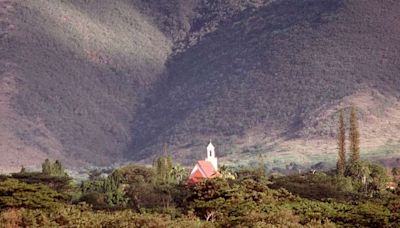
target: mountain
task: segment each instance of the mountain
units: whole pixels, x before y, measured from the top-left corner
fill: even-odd
[[[72,167],[84,164],[106,165],[115,162],[149,160],[162,151],[163,145],[168,145],[168,152],[185,164],[203,156],[205,144],[211,137],[217,145],[217,153],[224,161],[238,164],[251,161],[259,153],[265,154],[268,162],[274,165],[283,165],[290,161],[309,163],[320,161],[332,161],[335,157],[335,138],[337,111],[355,106],[359,112],[362,137],[363,154],[369,158],[399,157],[400,107],[400,53],[400,19],[397,15],[400,9],[400,2],[384,0],[353,1],[349,0],[274,0],[175,0],[171,1],[127,0],[106,1],[82,0],[57,1],[47,0],[0,0],[1,71],[0,76],[0,147],[3,157],[0,162],[1,168],[36,164],[46,157],[60,159]]]

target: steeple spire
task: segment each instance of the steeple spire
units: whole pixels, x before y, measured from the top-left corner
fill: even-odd
[[[207,147],[207,154],[206,161],[210,161],[213,165],[216,171],[217,169],[218,171],[217,160],[217,159],[215,155],[215,148],[213,144],[212,145],[212,141],[210,138],[210,141]]]

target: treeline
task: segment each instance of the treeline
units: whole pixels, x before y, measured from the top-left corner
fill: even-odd
[[[341,227],[400,227],[400,190],[387,189],[387,184],[390,180],[384,167],[360,159],[360,135],[356,112],[354,107],[350,113],[348,128],[342,111],[339,117],[338,134],[338,159],[336,169],[325,171],[314,171],[309,173],[283,176],[268,175],[265,170],[265,165],[261,155],[254,167],[235,169],[223,166],[218,170],[222,175],[218,178],[206,180],[196,184],[188,184],[187,179],[190,171],[173,162],[170,156],[158,156],[152,166],[129,165],[118,168],[106,174],[96,170],[91,171],[87,180],[75,183],[65,172],[62,164],[58,161],[52,162],[46,159],[42,165],[42,172],[28,172],[23,167],[20,172],[0,177],[0,227],[182,227]],[[393,174],[398,177],[400,169],[393,169]]]
[[[339,176],[334,170],[325,173],[321,172],[277,177],[266,175],[263,165],[236,170],[225,167],[221,168],[222,177],[201,182],[195,185],[187,185],[186,182],[189,171],[176,164],[167,156],[159,156],[151,167],[132,165],[121,167],[106,175],[96,171],[91,172],[89,179],[77,184],[67,176],[58,162],[44,161],[42,172],[30,173],[23,169],[20,173],[2,177],[0,184],[0,227],[144,227],[265,227],[269,226],[282,227],[327,227],[346,226],[369,227],[394,227],[400,224],[400,191],[389,191],[382,187],[373,190],[373,194],[368,194],[355,178]]]

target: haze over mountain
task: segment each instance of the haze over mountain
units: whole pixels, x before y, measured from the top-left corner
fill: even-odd
[[[400,15],[400,2],[393,0],[368,0],[364,1],[344,0],[274,0],[175,0],[171,1],[127,0],[74,0],[64,1],[42,0],[0,0],[0,135],[1,167],[16,167],[36,164],[46,158],[60,159],[72,166],[88,163],[106,165],[114,162],[148,160],[160,153],[163,145],[167,143],[169,153],[182,162],[189,163],[204,156],[204,146],[211,137],[217,145],[217,155],[237,164],[250,160],[259,153],[263,153],[277,165],[294,160],[307,163],[335,158],[335,143],[336,119],[338,110],[355,105],[359,111],[364,155],[376,159],[400,156],[399,150],[400,138]]]

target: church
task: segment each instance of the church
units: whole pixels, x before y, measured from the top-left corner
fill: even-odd
[[[205,179],[209,179],[213,178],[218,177],[221,175],[218,171],[218,160],[216,156],[215,155],[215,148],[210,139],[210,142],[207,147],[207,157],[203,160],[199,160],[193,169],[189,177],[188,182],[190,184],[194,184],[201,181]]]

